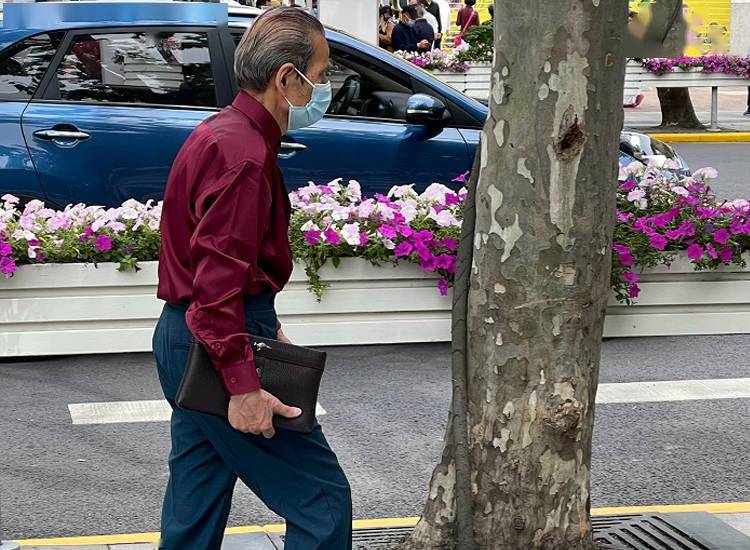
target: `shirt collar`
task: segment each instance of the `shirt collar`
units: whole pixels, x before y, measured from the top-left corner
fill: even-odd
[[[256,99],[244,91],[240,91],[232,103],[232,107],[243,113],[260,132],[263,136],[269,146],[274,150],[278,150],[282,134],[279,125],[267,109]]]

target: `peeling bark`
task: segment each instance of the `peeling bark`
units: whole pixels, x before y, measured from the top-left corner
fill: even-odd
[[[461,247],[472,246],[466,329],[468,421],[474,549],[593,549],[589,494],[591,440],[602,331],[609,286],[619,132],[622,126],[621,100],[624,72],[622,37],[627,17],[626,0],[526,0],[522,2],[496,2],[495,35],[496,47],[490,108],[479,151],[479,178],[468,199],[476,212],[472,234],[462,236]],[[450,423],[442,459],[433,473],[424,514],[412,538],[401,548],[425,550],[456,548],[456,498],[450,487],[454,474]]]

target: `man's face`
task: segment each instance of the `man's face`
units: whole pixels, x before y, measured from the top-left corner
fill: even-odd
[[[314,84],[323,83],[327,82],[326,72],[329,66],[329,59],[330,51],[326,39],[320,34],[317,33],[313,41],[314,53],[310,63],[309,62],[305,76]],[[309,83],[299,76],[296,71],[292,70],[289,74],[287,98],[296,106],[302,106],[307,104],[310,100],[312,96],[312,88]]]

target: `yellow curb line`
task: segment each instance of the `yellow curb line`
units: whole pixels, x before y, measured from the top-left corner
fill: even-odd
[[[702,132],[700,133],[648,133],[650,137],[666,142],[750,142],[750,132]]]
[[[625,507],[596,508],[591,511],[593,516],[628,514],[655,512],[663,513],[680,512],[705,512],[715,514],[750,513],[750,502],[737,502],[733,503],[717,503],[674,505],[660,505]],[[70,546],[101,545],[139,543],[158,543],[159,533],[151,533],[141,533],[87,536],[75,537],[19,540],[15,542],[22,546]],[[398,518],[385,518],[353,520],[353,529],[401,527],[412,527],[416,525],[420,517],[400,517]],[[226,529],[226,534],[267,533],[280,533],[285,531],[285,524],[269,524],[262,526],[253,526],[231,527]]]

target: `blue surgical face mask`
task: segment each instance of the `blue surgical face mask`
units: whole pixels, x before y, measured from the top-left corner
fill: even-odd
[[[405,22],[405,24],[409,27],[413,27],[415,23],[415,21],[410,19],[407,19]]]
[[[324,84],[314,84],[301,72],[295,68],[297,72],[313,89],[310,101],[304,106],[295,106],[285,97],[290,106],[288,118],[288,130],[294,130],[310,126],[322,119],[330,105],[332,98],[331,85],[330,81]]]

